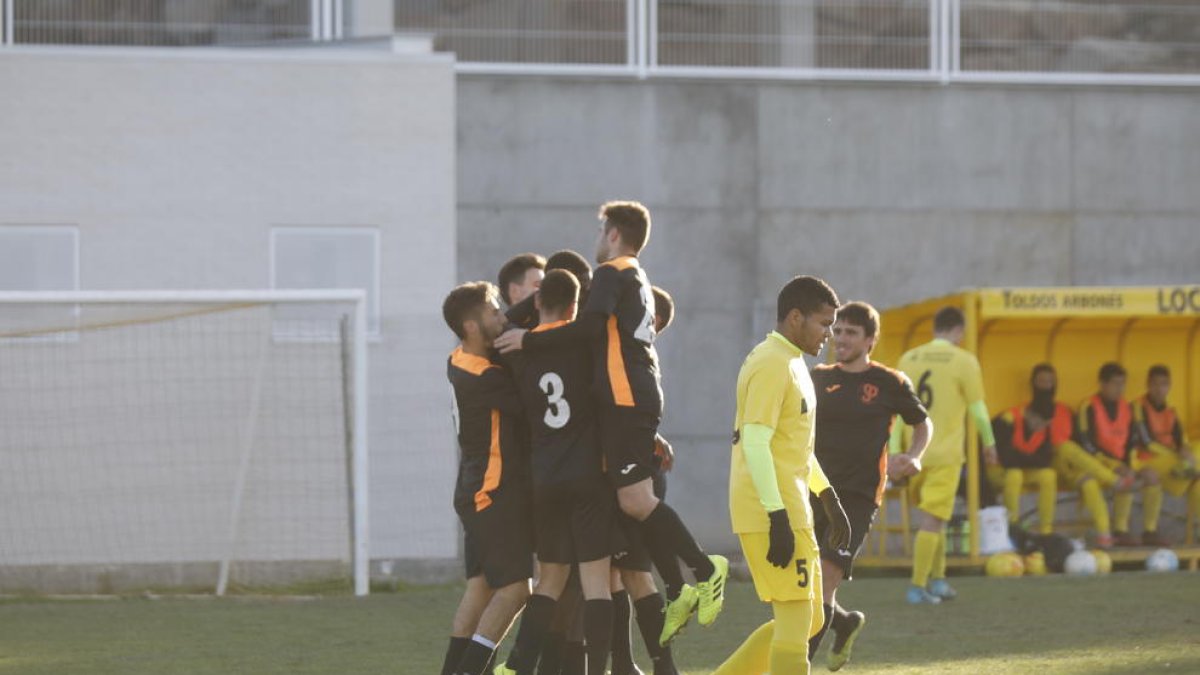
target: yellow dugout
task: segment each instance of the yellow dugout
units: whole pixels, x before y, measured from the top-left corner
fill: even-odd
[[[968,322],[963,347],[977,355],[982,368],[987,406],[991,414],[1025,402],[1029,396],[1029,377],[1032,366],[1045,360],[1058,370],[1058,400],[1072,408],[1097,389],[1098,368],[1106,361],[1119,361],[1129,372],[1127,395],[1131,400],[1144,393],[1146,370],[1155,363],[1167,364],[1172,373],[1171,404],[1177,408],[1190,438],[1200,438],[1200,284],[1172,286],[1129,287],[994,288],[969,290],[882,311],[881,338],[872,355],[875,360],[894,367],[904,351],[932,339],[932,317],[944,305],[962,308]],[[969,513],[972,525],[971,560],[978,563],[978,463],[978,437],[972,432],[967,441]]]

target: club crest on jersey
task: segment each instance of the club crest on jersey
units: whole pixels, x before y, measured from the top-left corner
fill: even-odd
[[[860,389],[861,401],[865,404],[871,404],[878,395],[879,393],[879,388],[875,385],[871,383],[864,383]]]

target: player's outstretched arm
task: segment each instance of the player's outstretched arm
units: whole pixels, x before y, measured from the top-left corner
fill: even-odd
[[[576,320],[559,327],[534,333],[519,329],[511,329],[495,339],[495,346],[502,354],[522,349],[533,351],[548,349],[580,341],[587,341],[600,337],[605,329],[606,316],[595,312],[586,312]]]

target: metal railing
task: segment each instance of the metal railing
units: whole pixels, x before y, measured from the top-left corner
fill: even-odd
[[[608,75],[941,81],[989,81],[1200,85],[1200,3],[1195,0],[812,0],[406,0],[396,0],[397,29],[433,34],[437,50],[455,51],[462,72],[580,72]]]
[[[394,0],[396,29],[432,35],[436,49],[455,52],[462,72],[565,73],[647,77],[651,76],[943,81],[983,81],[1200,85],[1200,0]],[[342,37],[351,0],[0,0],[0,44],[213,45],[304,39],[333,40]]]
[[[0,44],[64,45],[188,46],[259,43],[298,39],[329,40],[341,37],[344,23],[344,0],[261,0],[255,3],[236,0],[0,0]]]

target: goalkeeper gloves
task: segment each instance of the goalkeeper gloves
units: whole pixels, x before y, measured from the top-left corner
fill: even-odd
[[[769,540],[769,546],[766,558],[769,563],[780,568],[788,568],[791,564],[795,549],[795,540],[785,508],[767,513],[770,521]]]
[[[831,487],[820,493],[819,498],[829,523],[829,528],[827,532],[827,544],[834,550],[842,550],[847,548],[850,541],[851,529],[846,515],[835,492]]]

